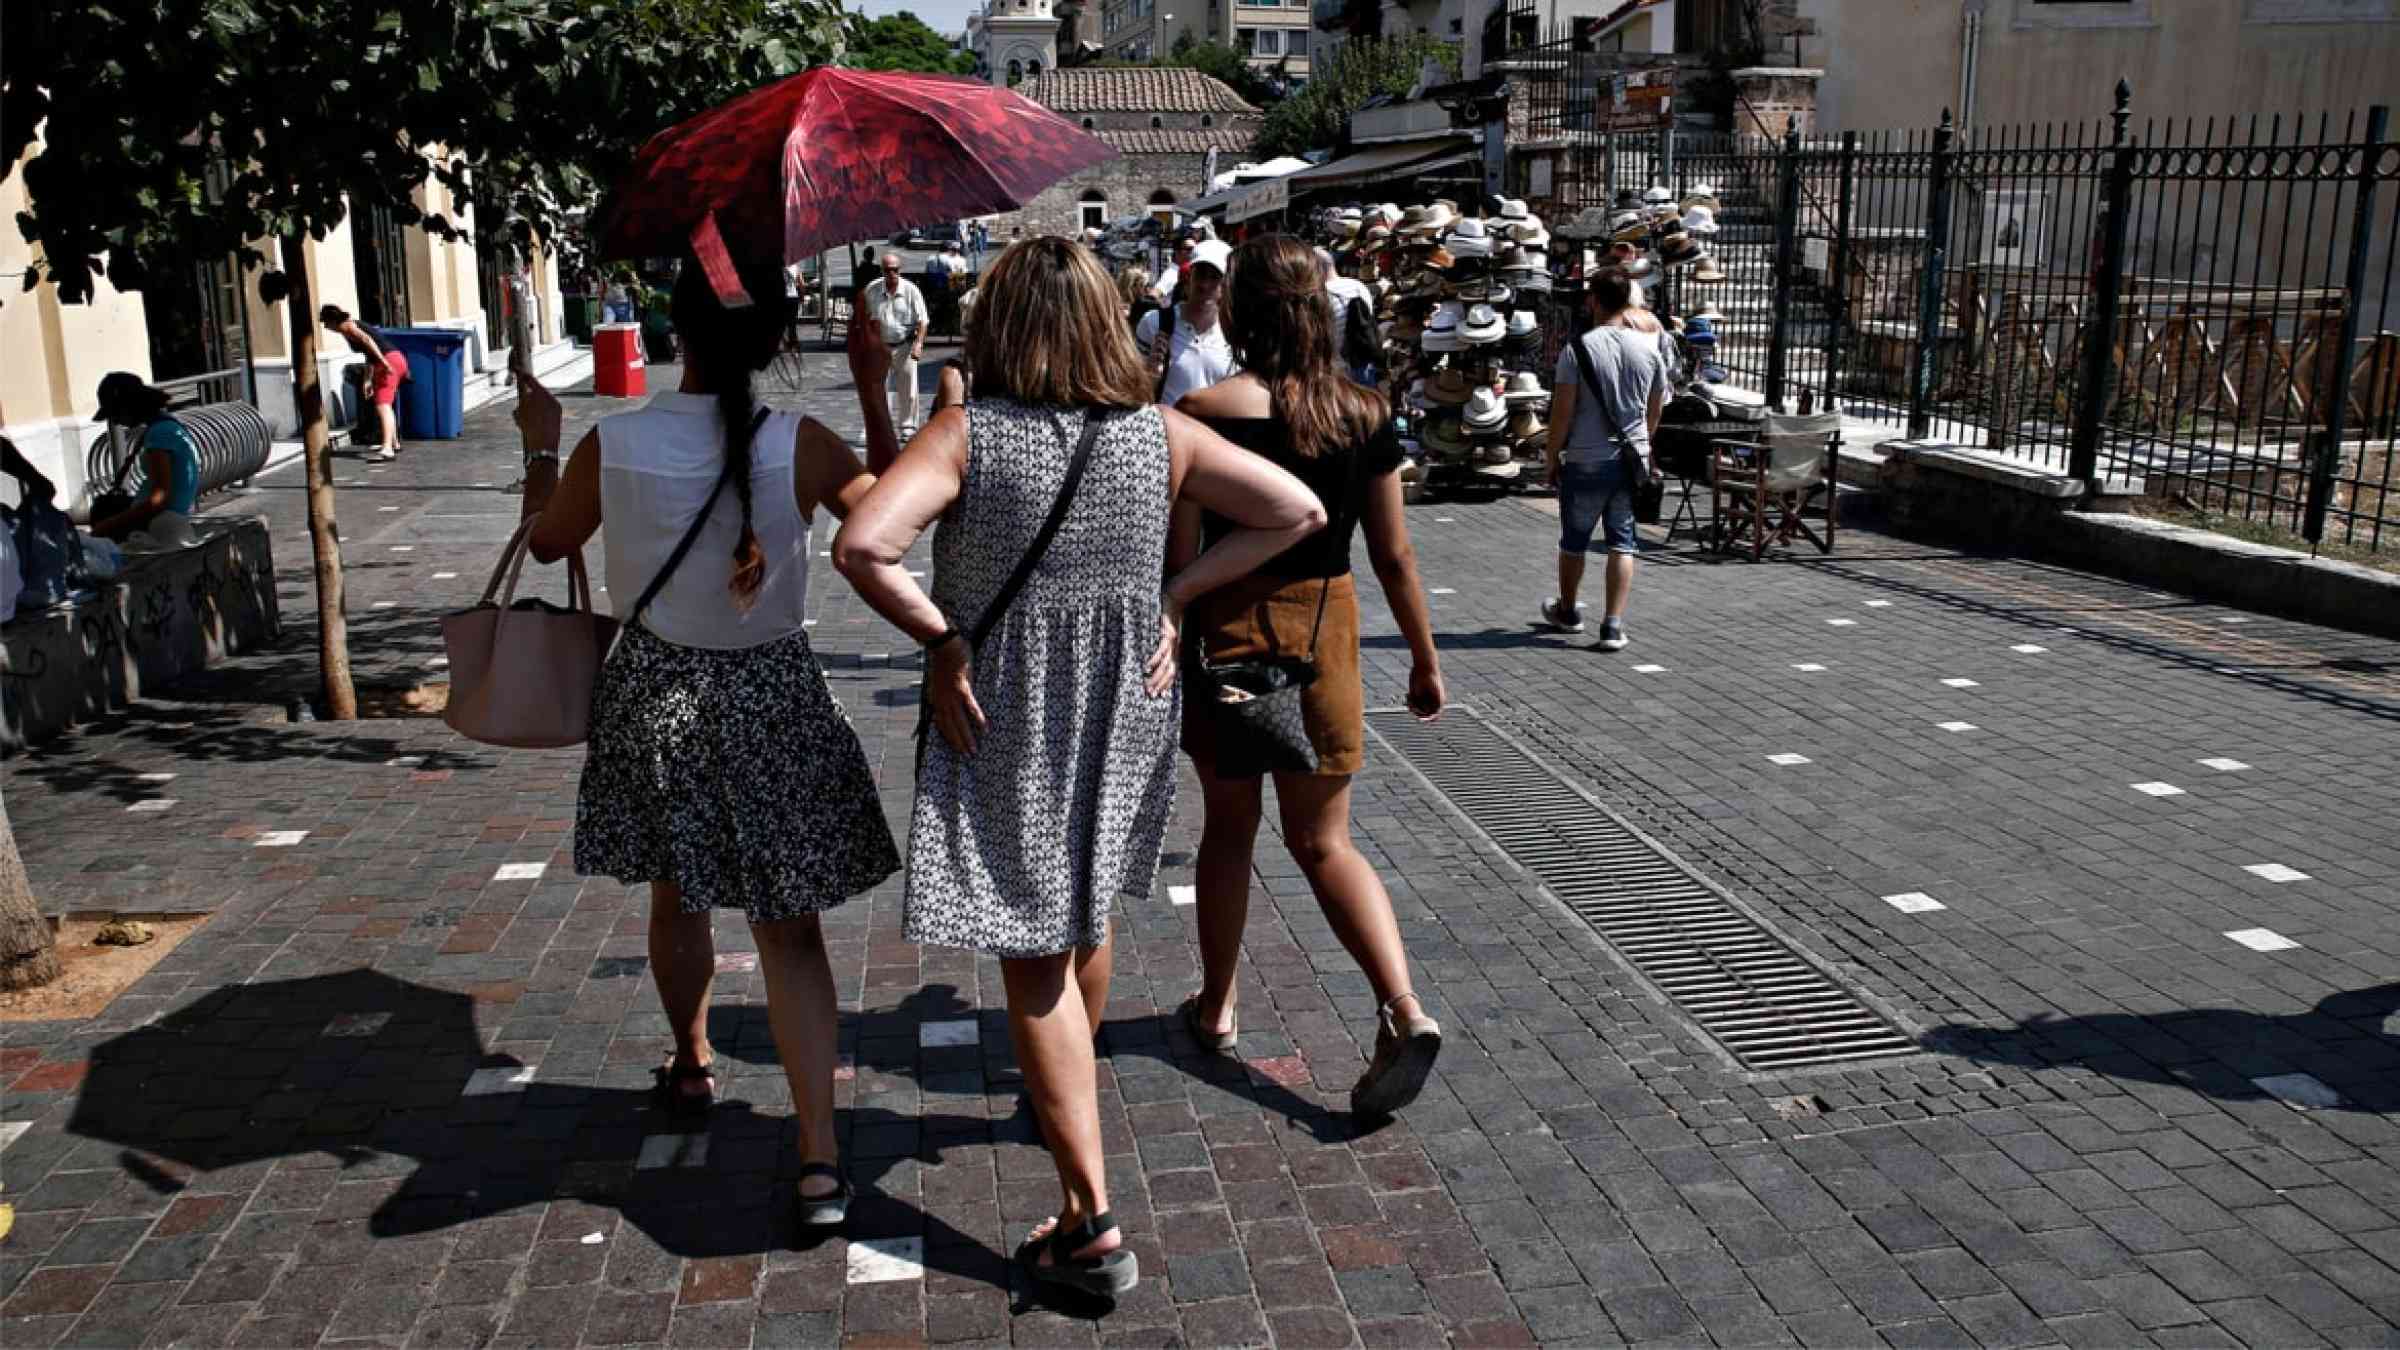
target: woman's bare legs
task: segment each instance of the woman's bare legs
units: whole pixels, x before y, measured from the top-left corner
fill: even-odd
[[[1276,774],[1276,792],[1287,851],[1299,865],[1335,935],[1369,979],[1379,1006],[1413,993],[1405,950],[1386,887],[1351,840],[1350,776]]]
[[[766,988],[770,1026],[790,1087],[801,1162],[839,1164],[839,1150],[835,1127],[833,1079],[838,1043],[838,1020],[835,989],[819,920],[816,915],[752,924]],[[800,1195],[813,1199],[832,1195],[840,1188],[837,1179],[817,1174],[801,1181]]]
[[[1108,1209],[1098,1111],[1092,1030],[1096,1013],[1086,1009],[1081,974],[1095,967],[1085,952],[1001,961],[1012,1040],[1042,1132],[1058,1169],[1063,1199],[1056,1223],[1070,1229]],[[1113,1230],[1075,1252],[1076,1256],[1098,1256],[1121,1246],[1122,1236]]]
[[[647,947],[654,981],[676,1045],[674,1066],[678,1068],[706,1068],[713,1063],[713,1051],[707,1038],[706,1021],[715,960],[710,912],[684,913],[680,888],[671,882],[652,881]],[[703,1095],[699,1090],[685,1088],[683,1079],[671,1088],[675,1093],[697,1099]]]
[[[1236,988],[1242,940],[1246,926],[1251,867],[1262,808],[1261,780],[1254,778],[1221,778],[1195,762],[1204,793],[1204,824],[1196,862],[1195,893],[1199,945],[1203,964],[1203,982],[1199,996],[1199,1016],[1205,1028],[1222,1034],[1235,1025]]]
[[[398,438],[394,405],[377,400],[376,408],[381,434],[380,449],[397,452]]]
[[[1077,983],[1092,1037],[1097,1038],[1103,1021],[1113,976],[1113,935],[1096,947],[1079,949],[1074,953],[1074,966]]]

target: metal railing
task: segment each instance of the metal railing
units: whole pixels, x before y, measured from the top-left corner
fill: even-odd
[[[1807,395],[1910,435],[1992,450],[2087,481],[2134,479],[2155,496],[2374,551],[2400,545],[2400,289],[2394,289],[2400,193],[2379,190],[2400,168],[2383,107],[2347,117],[2213,119],[2137,124],[2123,84],[2107,117],[2052,125],[1843,133],[1840,137],[1606,129],[1606,79],[1578,75],[1592,57],[1557,51],[1554,77],[1527,82],[1526,135],[1553,148],[1551,211],[1609,205],[1623,187],[1714,188],[1720,203],[1714,253],[1726,279],[1705,285],[1680,271],[1653,285],[1653,304],[1672,314],[1717,305],[1720,360],[1740,382],[1779,404]]]

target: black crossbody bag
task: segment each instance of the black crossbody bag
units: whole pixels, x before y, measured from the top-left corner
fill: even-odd
[[[1664,483],[1651,469],[1646,459],[1622,428],[1614,425],[1607,412],[1608,403],[1600,387],[1592,360],[1584,341],[1585,334],[1570,341],[1587,392],[1594,401],[1595,416],[1617,446],[1619,461],[1624,469],[1636,519],[1640,523],[1656,524],[1663,518]]]
[[[1204,640],[1195,634],[1191,644],[1194,694],[1202,699],[1220,764],[1232,769],[1313,774],[1320,765],[1316,749],[1308,734],[1304,714],[1305,692],[1317,681],[1316,647],[1330,591],[1330,576],[1323,581],[1306,656],[1294,657],[1274,653],[1233,661],[1212,661],[1206,656]],[[1366,447],[1354,447],[1339,514],[1325,528],[1346,536]]]
[[[1005,583],[965,635],[971,653],[980,648],[1019,593],[1051,544],[1071,508],[1074,495],[1087,468],[1103,423],[1096,412],[1086,411],[1084,428],[1048,515]],[[921,680],[919,701],[920,711],[916,733],[916,756],[920,767],[932,726],[931,702]]]

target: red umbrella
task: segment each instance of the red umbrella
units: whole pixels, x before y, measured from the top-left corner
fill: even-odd
[[[723,291],[722,256],[802,258],[834,245],[886,236],[902,227],[1019,208],[1045,187],[1116,152],[1051,111],[1004,89],[957,77],[819,67],[751,92],[651,137],[603,209],[599,232],[604,257],[668,256],[693,246]]]

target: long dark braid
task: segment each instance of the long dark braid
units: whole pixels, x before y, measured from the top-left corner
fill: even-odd
[[[690,357],[700,365],[703,380],[718,403],[725,433],[724,471],[740,506],[741,526],[733,552],[729,588],[738,604],[746,607],[763,587],[767,561],[753,525],[752,454],[757,407],[751,375],[771,363],[784,332],[791,308],[779,267],[740,266],[738,273],[754,304],[731,310],[720,303],[697,262],[687,259],[678,278],[672,306],[674,321]]]

